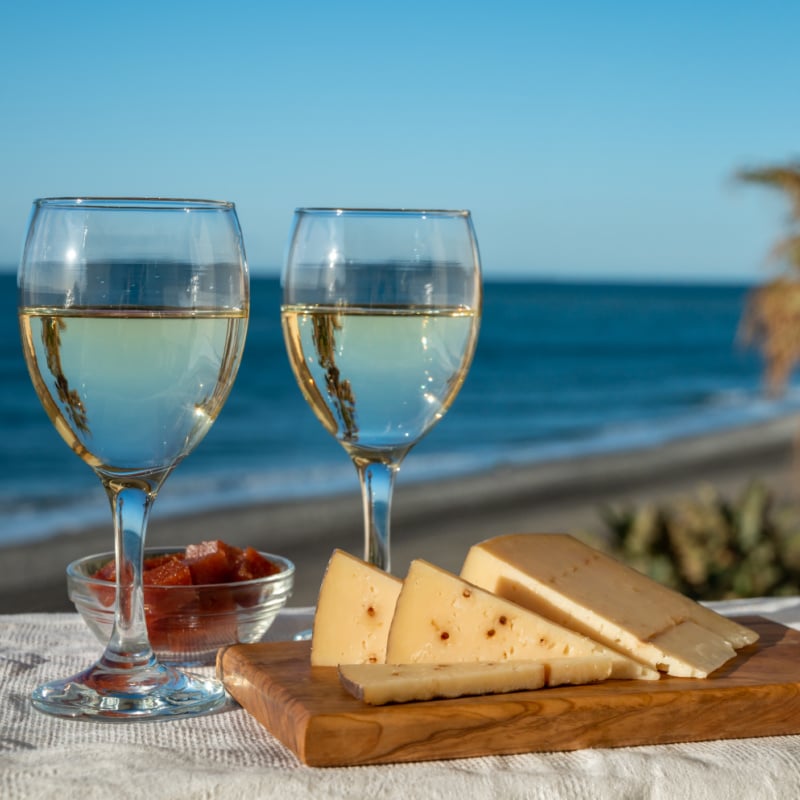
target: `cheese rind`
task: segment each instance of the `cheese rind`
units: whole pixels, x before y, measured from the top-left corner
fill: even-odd
[[[356,557],[337,549],[330,558],[320,589],[313,625],[311,649],[311,666],[336,666],[342,663],[380,663],[385,661],[386,644],[395,605],[402,584],[401,580]]]
[[[546,685],[546,671],[544,663],[529,661],[510,662],[437,664],[405,664],[401,665],[379,664],[339,665],[338,672],[340,681],[345,689],[358,699],[372,705],[378,705],[486,694],[538,689]]]
[[[517,534],[493,538],[475,545],[470,549],[461,572],[463,578],[571,629],[582,633],[655,668],[674,676],[703,678],[735,656],[735,650],[757,640],[758,634],[732,620],[725,618],[570,536],[563,534]]]
[[[417,663],[452,663],[468,661],[544,660],[559,657],[603,656],[612,660],[611,678],[658,679],[658,672],[604,646],[505,599],[493,595],[423,560],[414,560],[411,564],[398,598],[387,643],[386,662],[392,664]]]

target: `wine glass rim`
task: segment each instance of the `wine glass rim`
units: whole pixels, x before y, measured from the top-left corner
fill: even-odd
[[[129,208],[152,209],[158,208],[187,210],[192,209],[232,209],[236,206],[230,201],[190,198],[131,196],[52,196],[38,198],[33,201],[34,205],[38,207],[48,206],[53,207],[76,208],[101,208],[112,209]]]
[[[297,207],[294,213],[303,214],[344,215],[348,214],[357,215],[411,215],[460,216],[465,217],[470,215],[470,211],[466,209],[415,208],[363,207],[322,207],[313,206],[309,207]]]

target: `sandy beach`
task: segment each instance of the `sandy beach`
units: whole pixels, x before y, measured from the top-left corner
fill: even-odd
[[[607,504],[659,502],[693,493],[701,484],[710,484],[727,496],[733,496],[751,481],[760,479],[783,503],[798,500],[795,440],[800,432],[800,417],[791,417],[721,433],[675,441],[660,447],[523,466],[504,466],[485,473],[425,484],[413,482],[413,453],[399,475],[394,500],[392,538],[393,552],[392,572],[402,577],[411,558],[423,557],[447,569],[458,570],[470,544],[493,535],[515,532],[552,532],[601,531],[600,508]],[[325,498],[232,508],[182,517],[159,517],[156,503],[147,539],[148,546],[181,545],[218,537],[240,546],[249,545],[293,559],[298,570],[292,606],[313,605],[325,566],[334,546],[363,555],[361,507],[354,474],[354,492]],[[0,613],[73,610],[66,594],[64,568],[73,558],[114,548],[109,526],[58,534],[47,540],[0,548],[4,574],[0,586]]]

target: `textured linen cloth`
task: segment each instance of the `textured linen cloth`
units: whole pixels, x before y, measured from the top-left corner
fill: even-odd
[[[550,800],[581,798],[585,800],[661,800],[734,798],[788,800],[800,797],[800,736],[789,736],[570,752],[515,755],[379,766],[319,769],[304,766],[242,708],[234,705],[216,715],[164,722],[108,724],[57,719],[37,712],[29,703],[30,690],[43,681],[76,673],[100,655],[101,648],[77,614],[0,615],[0,798],[7,800],[66,798],[215,800],[219,798],[370,798],[423,798],[427,800],[479,798]],[[717,610],[733,615],[756,613],[800,630],[800,597],[712,604]],[[287,609],[277,620],[268,638],[287,639],[310,624],[311,609]]]

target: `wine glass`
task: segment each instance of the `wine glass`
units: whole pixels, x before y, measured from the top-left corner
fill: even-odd
[[[469,211],[303,208],[295,211],[282,278],[283,295],[282,322],[289,359],[301,390],[320,422],[342,445],[356,466],[362,491],[365,535],[364,558],[371,563],[390,572],[390,513],[395,476],[409,450],[445,415],[464,382],[476,347],[482,296],[478,248]]]
[[[114,629],[102,658],[80,674],[37,687],[31,698],[36,708],[59,716],[100,720],[154,719],[203,713],[222,706],[226,697],[221,683],[159,664],[148,641],[142,591],[142,569],[145,532],[150,509],[165,479],[205,436],[227,398],[242,358],[249,311],[249,280],[241,232],[233,203],[197,200],[122,198],[47,198],[34,201],[18,276],[20,326],[25,358],[34,387],[53,425],[66,442],[98,475],[109,497],[114,520],[117,585]]]

